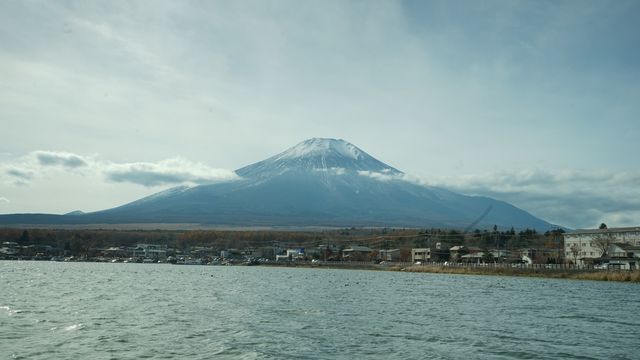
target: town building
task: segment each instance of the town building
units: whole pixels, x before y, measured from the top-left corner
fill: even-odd
[[[449,249],[450,257],[451,261],[458,262],[462,261],[464,259],[468,259],[472,257],[463,257],[466,255],[479,253],[482,249],[475,247],[458,246],[454,246]]]
[[[382,261],[396,262],[400,260],[400,256],[401,254],[400,249],[391,249],[387,250],[380,250],[378,251],[379,259]]]
[[[162,260],[166,259],[167,253],[167,245],[147,244],[137,244],[135,248],[132,251],[132,255],[134,258],[138,258],[158,260]]]
[[[640,260],[640,246],[620,243],[610,245],[607,252],[607,256],[601,260],[601,265],[605,265],[607,269],[612,269],[635,270],[639,268]]]
[[[14,242],[3,242],[1,247],[0,248],[0,258],[3,259],[12,259],[19,255],[21,248],[18,243]]]
[[[131,255],[131,251],[125,247],[121,246],[119,247],[111,247],[104,249],[101,250],[101,256],[109,258],[123,258],[128,257]]]
[[[412,263],[421,262],[429,262],[431,259],[430,255],[431,253],[431,249],[429,248],[412,248],[411,252],[412,256]]]
[[[432,247],[430,253],[430,260],[433,262],[444,262],[449,260],[450,256],[449,249],[444,246],[441,242],[436,242],[435,247]]]
[[[371,260],[371,255],[374,251],[370,248],[365,246],[350,246],[350,247],[342,250],[342,256],[344,260],[353,261],[366,261]]]
[[[280,254],[276,255],[276,261],[286,261],[303,260],[305,257],[305,253],[304,248],[299,248],[295,249],[287,249],[285,253],[286,254]]]
[[[624,227],[626,228],[590,229],[573,231],[564,234],[564,254],[565,262],[578,265],[593,264],[596,259],[602,258],[605,249],[614,244],[626,244],[634,246],[640,246],[640,227]]]

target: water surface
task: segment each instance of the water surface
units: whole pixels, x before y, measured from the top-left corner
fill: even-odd
[[[164,358],[219,359],[414,359],[431,358],[454,359],[640,359],[640,286],[635,284],[489,276],[475,276],[297,268],[186,266],[140,264],[28,262],[1,261],[0,266],[0,358],[30,359],[73,358],[112,359]]]

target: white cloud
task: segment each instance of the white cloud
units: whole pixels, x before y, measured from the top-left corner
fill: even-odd
[[[335,175],[343,175],[346,173],[346,169],[341,167],[333,167],[329,168],[317,168],[313,170],[321,172],[326,172]]]
[[[231,170],[213,168],[200,163],[196,163],[180,158],[174,158],[161,161],[156,163],[144,162],[120,164],[109,164],[104,171],[106,177],[109,181],[116,182],[129,182],[149,187],[154,186],[181,184],[203,184],[234,180],[238,179],[238,176]]]
[[[225,169],[213,168],[204,164],[190,161],[179,157],[153,162],[118,163],[101,159],[97,157],[80,155],[66,152],[46,151],[35,151],[14,161],[0,164],[0,173],[6,179],[5,183],[9,185],[27,185],[35,179],[69,176],[69,169],[73,169],[76,175],[98,176],[109,182],[138,184],[148,187],[184,184],[200,184],[234,180],[238,178],[234,171]]]
[[[414,175],[403,173],[393,173],[388,169],[386,169],[381,172],[369,171],[358,171],[358,175],[372,178],[373,179],[386,182],[387,181],[404,181],[416,184],[422,186],[431,186],[432,184],[427,180]]]
[[[91,211],[107,209],[150,195],[171,186],[182,185],[193,185],[235,180],[239,178],[232,170],[214,168],[202,163],[192,161],[177,157],[153,162],[116,162],[105,159],[97,155],[86,155],[55,151],[34,151],[20,157],[6,157],[0,160],[0,183],[5,199],[11,198],[12,202],[3,202],[2,213],[36,212],[53,213],[65,213],[76,210]]]
[[[4,197],[1,197],[0,195],[0,203],[4,203],[9,204],[10,202],[10,200]]]
[[[369,177],[376,180],[382,181],[405,180],[405,175],[403,174],[391,173],[386,172],[364,171],[360,170],[359,172],[358,170],[358,175],[362,176]]]

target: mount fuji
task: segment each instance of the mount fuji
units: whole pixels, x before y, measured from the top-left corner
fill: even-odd
[[[239,179],[225,182],[191,187],[179,186],[112,209],[90,213],[80,213],[72,215],[35,215],[21,214],[0,216],[0,223],[124,224],[129,223],[183,223],[228,226],[329,227],[435,227],[464,228],[470,225],[486,228],[496,225],[503,228],[534,228],[540,230],[552,229],[553,225],[505,202],[483,197],[462,195],[442,188],[426,186],[407,181],[404,173],[376,159],[354,145],[343,140],[314,138],[302,142],[291,148],[267,159],[236,170]]]

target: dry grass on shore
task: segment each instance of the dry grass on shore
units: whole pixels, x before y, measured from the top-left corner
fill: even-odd
[[[543,269],[496,268],[454,267],[448,267],[437,265],[415,265],[407,267],[393,267],[388,269],[394,271],[400,271],[434,273],[473,275],[517,276],[555,278],[586,280],[629,282],[640,283],[640,271],[604,271],[600,270],[590,271],[575,271]]]

